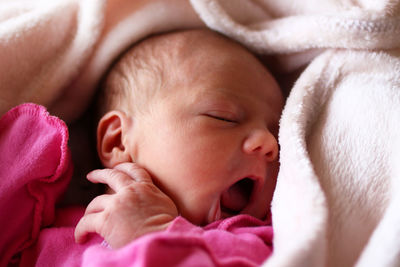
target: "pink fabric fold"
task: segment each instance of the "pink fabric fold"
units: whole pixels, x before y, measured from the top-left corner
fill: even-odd
[[[0,213],[3,217],[0,221],[0,253],[1,257],[0,266],[6,266],[13,256],[33,243],[37,238],[41,228],[49,225],[54,221],[55,203],[65,189],[71,177],[72,169],[70,154],[67,146],[68,136],[67,128],[64,122],[57,118],[49,115],[43,107],[32,104],[23,104],[7,112],[0,120]]]
[[[257,219],[247,215],[240,215],[213,223],[203,228],[194,225],[181,217],[176,218],[167,231],[163,232],[155,233],[145,236],[118,250],[112,250],[106,247],[99,245],[93,246],[86,250],[83,256],[82,266],[89,266],[161,266],[166,267],[185,266],[228,266],[232,267],[237,266],[258,266],[267,259],[272,252],[272,240],[273,234],[272,227]]]

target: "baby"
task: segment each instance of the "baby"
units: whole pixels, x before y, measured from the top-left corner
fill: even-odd
[[[134,239],[147,233],[165,229],[179,215],[199,226],[239,214],[248,214],[263,220],[268,214],[279,168],[277,135],[283,100],[280,88],[266,68],[248,51],[240,45],[209,30],[191,30],[164,34],[148,38],[136,45],[123,55],[110,72],[104,83],[102,101],[103,115],[98,123],[97,136],[98,155],[105,169],[92,171],[87,177],[91,182],[107,184],[109,193],[97,197],[89,204],[75,231],[75,238],[78,243],[83,243],[88,233],[97,232],[114,248],[121,247]]]

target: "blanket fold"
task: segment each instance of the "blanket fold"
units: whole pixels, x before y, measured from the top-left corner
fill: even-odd
[[[393,192],[399,191],[397,167],[400,159],[396,150],[400,135],[399,129],[400,99],[399,90],[400,82],[400,60],[399,53],[394,53],[355,51],[328,51],[317,58],[300,77],[293,89],[282,117],[280,137],[281,147],[281,169],[274,198],[273,211],[276,236],[274,242],[276,254],[265,266],[396,266],[400,262],[399,253],[398,229],[395,224],[399,219],[398,213],[393,211],[394,207],[399,205],[397,196]],[[288,246],[287,241],[291,238],[299,242],[293,246]],[[297,229],[307,229],[311,232],[301,233]],[[369,65],[358,65],[364,59]],[[306,200],[299,204],[298,199]]]
[[[400,41],[397,37],[400,32],[400,19],[396,16],[391,17],[384,13],[370,12],[354,7],[346,11],[342,11],[339,16],[336,12],[327,12],[320,14],[294,14],[289,16],[277,17],[265,11],[264,21],[258,21],[256,16],[245,24],[238,22],[235,17],[228,15],[225,6],[229,5],[224,1],[190,0],[196,10],[209,27],[225,34],[232,38],[237,40],[260,53],[292,53],[315,48],[339,48],[364,49],[389,49],[399,47]],[[249,14],[258,13],[257,9],[268,10],[271,4],[267,1],[260,1],[247,10],[247,16],[251,18]],[[241,1],[235,1],[239,9]]]

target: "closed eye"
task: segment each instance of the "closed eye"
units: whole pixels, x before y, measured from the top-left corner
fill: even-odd
[[[236,120],[225,117],[213,115],[211,114],[206,114],[206,116],[207,116],[214,119],[227,122],[233,123],[237,123],[237,121]]]

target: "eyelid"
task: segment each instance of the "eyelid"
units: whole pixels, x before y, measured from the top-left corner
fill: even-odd
[[[208,111],[208,112],[203,115],[205,115],[212,118],[223,121],[234,123],[238,123],[239,119],[238,116],[233,113],[224,111],[211,110],[213,111]]]

